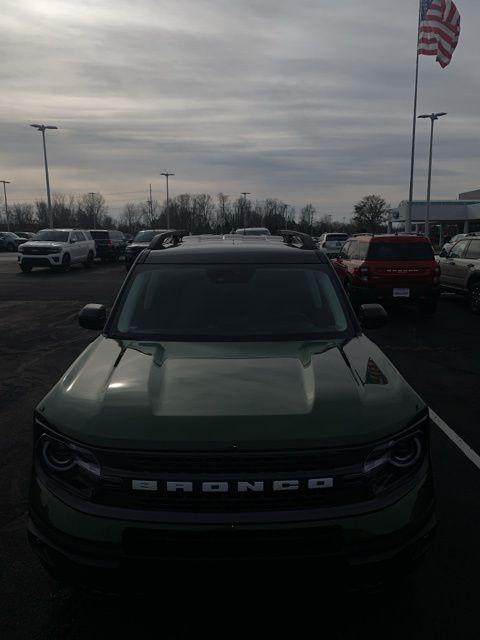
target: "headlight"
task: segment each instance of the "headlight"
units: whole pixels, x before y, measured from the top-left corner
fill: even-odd
[[[86,448],[49,434],[43,433],[37,442],[36,449],[36,460],[40,468],[47,477],[71,492],[87,497],[91,497],[98,485],[101,477],[101,467],[93,453]]]
[[[422,452],[422,448],[419,436],[411,436],[403,439],[397,442],[390,451],[390,463],[396,467],[401,468],[407,468],[412,466],[420,459]]]
[[[428,454],[428,428],[429,422],[426,418],[414,431],[400,436],[378,446],[370,453],[364,463],[364,472],[369,478],[373,490],[378,493],[409,479],[413,475],[419,470]]]
[[[17,248],[17,251],[20,253],[24,252],[23,251],[23,245],[19,245]]]

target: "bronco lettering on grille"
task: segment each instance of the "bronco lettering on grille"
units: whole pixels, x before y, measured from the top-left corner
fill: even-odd
[[[168,481],[132,480],[131,486],[133,490],[140,491],[163,491],[170,494],[181,493],[246,493],[251,492],[255,493],[276,492],[285,492],[298,491],[303,489],[310,490],[321,490],[333,488],[335,480],[331,477],[323,478],[265,481],[205,481],[196,483],[189,481]]]

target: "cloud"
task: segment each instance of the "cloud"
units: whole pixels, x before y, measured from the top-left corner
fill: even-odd
[[[4,30],[0,50],[4,62],[0,103],[1,173],[11,180],[11,200],[24,200],[43,195],[42,157],[39,136],[27,123],[40,120],[57,124],[60,129],[47,135],[53,189],[66,192],[99,191],[110,195],[106,199],[115,211],[126,199],[145,198],[150,181],[159,199],[164,196],[160,170],[174,169],[173,191],[221,191],[235,195],[246,189],[259,199],[273,195],[299,207],[311,200],[319,211],[349,216],[353,203],[368,192],[378,191],[393,203],[407,196],[408,188],[413,69],[415,54],[415,1],[400,4],[395,0],[334,1],[314,0],[177,0],[173,3],[162,0],[80,0],[4,0]],[[480,7],[472,0],[462,0],[463,28],[461,42],[451,67],[443,71],[430,59],[421,60],[420,110],[447,110],[450,115],[438,124],[435,152],[434,196],[453,197],[478,181],[479,150],[477,111],[480,76],[476,63],[476,25],[480,19]],[[418,195],[424,191],[427,132],[419,123],[417,174]]]

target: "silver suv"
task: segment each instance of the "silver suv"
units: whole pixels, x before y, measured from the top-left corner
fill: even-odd
[[[480,236],[468,236],[455,243],[446,256],[440,258],[441,276],[440,282],[442,290],[467,295],[472,312],[476,313],[480,313]]]

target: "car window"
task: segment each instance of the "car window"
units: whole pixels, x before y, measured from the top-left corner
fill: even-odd
[[[379,241],[377,242],[372,242],[367,255],[369,260],[386,261],[425,260],[434,261],[434,253],[431,244],[426,242],[400,242],[396,241],[390,242],[385,242]]]
[[[458,242],[457,242],[451,250],[449,254],[450,259],[451,258],[462,258],[464,255],[467,247],[470,242],[470,240],[462,240]]]
[[[113,322],[115,335],[129,336],[133,339],[195,339],[199,340],[312,339],[337,338],[351,334],[352,330],[343,303],[343,298],[338,294],[331,272],[325,266],[283,265],[254,265],[146,266],[137,273]]]
[[[465,255],[466,258],[473,259],[480,259],[480,240],[472,240],[469,246]]]
[[[46,229],[38,232],[35,237],[35,241],[60,242],[67,242],[70,235],[68,231],[59,231]]]
[[[90,233],[91,237],[94,239],[108,239],[109,233],[108,231],[100,231],[92,230]]]
[[[137,233],[137,234],[134,238],[133,242],[137,242],[142,243],[150,242],[155,236],[161,233],[166,230],[145,230]]]
[[[354,260],[357,259],[358,251],[358,246],[359,242],[357,240],[353,240],[350,244],[348,250],[348,259]]]
[[[362,260],[366,259],[369,247],[369,243],[365,242],[358,242],[358,249],[357,251],[358,259]]]
[[[78,231],[76,233],[76,237],[77,241],[81,242],[86,240],[85,236],[82,232]]]

